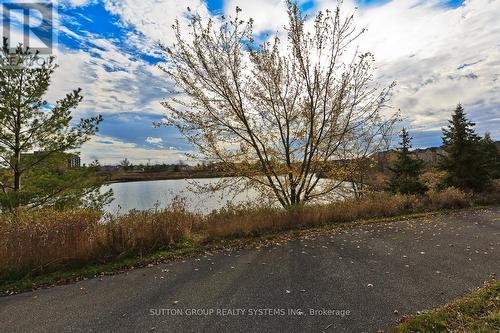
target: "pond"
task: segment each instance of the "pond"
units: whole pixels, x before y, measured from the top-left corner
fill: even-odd
[[[116,183],[110,184],[103,187],[103,192],[112,189],[114,193],[114,201],[106,207],[106,211],[113,214],[120,213],[125,213],[133,209],[142,210],[148,210],[156,207],[163,208],[169,206],[176,197],[181,197],[186,199],[187,210],[196,213],[207,213],[227,206],[228,202],[239,203],[253,201],[258,197],[256,192],[250,191],[229,196],[226,192],[221,191],[213,193],[197,193],[193,191],[193,181],[203,185],[215,184],[220,180],[217,178],[210,179],[203,179],[189,180],[185,179]]]
[[[197,193],[193,191],[195,182],[201,185],[206,185],[215,184],[221,179],[217,178],[211,178],[209,179],[198,179],[194,180],[190,179],[166,180],[134,182],[120,183],[115,183],[104,186],[103,191],[112,189],[114,193],[114,201],[105,208],[106,212],[114,214],[122,214],[134,209],[141,210],[145,210],[152,209],[156,207],[163,208],[168,207],[176,197],[181,197],[186,199],[186,207],[188,211],[192,212],[205,214],[223,208],[230,202],[234,204],[249,202],[265,204],[264,200],[260,200],[259,195],[256,191],[252,190],[230,195],[225,191],[220,191],[213,193]]]

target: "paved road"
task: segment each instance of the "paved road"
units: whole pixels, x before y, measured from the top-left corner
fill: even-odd
[[[184,261],[131,271],[125,274],[84,281],[74,284],[7,297],[0,298],[0,332],[260,332],[375,332],[389,328],[403,315],[439,305],[459,296],[480,285],[492,275],[500,273],[500,209],[497,208],[401,222],[360,226],[350,230],[333,232],[292,240],[287,243],[261,249],[246,250],[202,256]],[[201,312],[192,314],[192,308]]]

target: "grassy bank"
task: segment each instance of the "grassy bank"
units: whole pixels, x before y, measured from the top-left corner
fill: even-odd
[[[380,194],[370,196],[362,200],[350,200],[322,206],[303,207],[288,211],[277,209],[254,209],[222,211],[205,216],[187,213],[180,208],[151,212],[131,212],[126,215],[110,218],[107,224],[100,223],[101,215],[96,212],[79,210],[62,212],[48,210],[22,213],[15,218],[2,215],[0,223],[0,292],[24,290],[38,286],[73,280],[79,277],[88,277],[173,258],[226,247],[232,243],[258,241],[263,238],[276,236],[285,231],[322,227],[335,227],[349,222],[367,219],[382,219],[401,215],[469,207],[473,204],[471,199],[458,190],[450,189],[439,193],[433,193],[423,197]],[[491,203],[494,199],[485,197],[478,203]]]
[[[389,331],[391,333],[406,333],[419,332],[423,333],[440,332],[480,332],[487,333],[500,332],[500,282],[491,282],[478,290],[467,295],[463,298],[452,302],[435,310],[430,311],[420,315],[409,318],[401,324]]]

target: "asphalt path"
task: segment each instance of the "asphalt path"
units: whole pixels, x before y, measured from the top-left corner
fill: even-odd
[[[171,262],[116,275],[82,281],[77,283],[0,298],[0,332],[263,332],[376,332],[389,328],[405,315],[438,306],[464,294],[500,273],[500,208],[483,210],[461,211],[449,215],[380,224],[361,225],[352,229],[323,232],[261,248],[202,255],[188,260]]]

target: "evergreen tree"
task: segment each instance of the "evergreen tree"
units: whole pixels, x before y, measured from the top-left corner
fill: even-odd
[[[463,107],[459,103],[449,123],[448,127],[443,129],[443,146],[445,153],[441,155],[439,165],[441,170],[445,171],[446,175],[442,183],[442,187],[453,186],[465,190],[482,191],[489,185],[491,179],[484,160],[484,155],[481,146],[481,138],[475,133],[474,128],[475,124],[467,119]]]
[[[400,145],[397,150],[397,154],[396,159],[389,168],[393,174],[389,184],[389,188],[393,193],[412,194],[422,194],[426,192],[427,188],[419,178],[424,167],[424,162],[417,158],[415,158],[411,152],[411,138],[407,130],[404,127],[400,135],[401,139]]]
[[[492,139],[489,133],[486,133],[484,137],[481,141],[481,149],[484,156],[484,161],[485,167],[491,179],[500,179],[500,154],[497,143]]]
[[[30,190],[33,184],[23,184],[21,180],[26,180],[35,173],[45,169],[46,165],[58,155],[68,151],[73,151],[89,140],[98,130],[98,125],[102,120],[101,116],[86,119],[82,119],[73,126],[71,112],[81,101],[80,89],[72,91],[53,105],[49,104],[44,97],[50,85],[51,77],[56,67],[53,57],[39,65],[41,59],[38,53],[20,45],[13,51],[9,50],[8,41],[4,38],[3,47],[0,51],[0,167],[4,176],[11,180],[0,179],[2,201],[8,201],[14,208],[22,205],[36,206],[43,202],[48,202],[48,198],[34,195],[35,191]],[[51,185],[45,184],[43,189],[52,191],[51,199],[55,199],[54,195],[68,191],[55,187],[56,182]],[[75,189],[81,185],[75,177],[71,183]],[[51,177],[58,174],[51,173]]]
[[[128,171],[132,169],[132,165],[130,161],[126,158],[120,162],[120,166],[122,167],[124,171]]]

